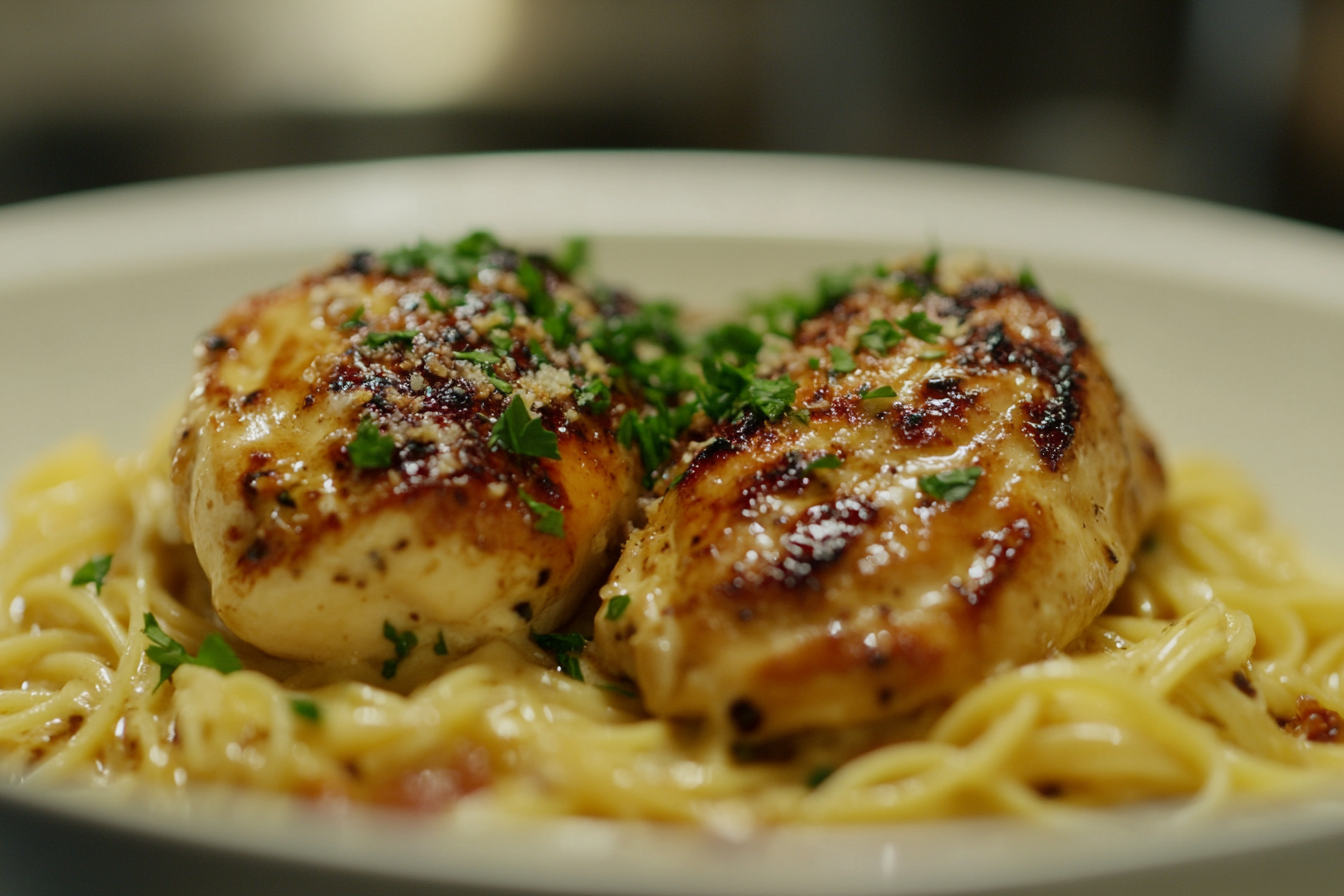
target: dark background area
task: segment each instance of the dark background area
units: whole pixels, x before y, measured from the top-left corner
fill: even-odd
[[[1344,228],[1344,0],[729,0],[0,0],[0,203],[107,185],[226,170],[425,154],[568,148],[688,148],[836,153],[946,160],[1056,173],[1199,196]]]

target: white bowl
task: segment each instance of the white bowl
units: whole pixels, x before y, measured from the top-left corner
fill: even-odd
[[[233,300],[324,262],[337,251],[490,228],[512,243],[552,245],[568,234],[590,234],[597,272],[646,296],[674,295],[693,307],[720,309],[734,296],[805,283],[817,267],[867,261],[931,245],[978,249],[1009,263],[1029,262],[1049,293],[1063,296],[1089,320],[1115,372],[1168,451],[1213,450],[1250,470],[1279,516],[1326,556],[1344,540],[1344,487],[1338,472],[1344,414],[1344,236],[1262,216],[1132,191],[1026,175],[917,163],[717,154],[575,153],[445,158],[234,175],[103,191],[0,210],[0,414],[0,483],[62,437],[99,432],[116,451],[133,451],[184,392],[193,339]],[[193,892],[356,892],[738,894],[985,893],[1021,888],[1050,893],[1259,893],[1306,887],[1333,892],[1344,877],[1344,800],[1238,807],[1216,817],[1188,817],[1178,804],[1096,812],[1066,831],[1001,818],[838,829],[782,829],[745,835],[592,820],[523,823],[468,811],[443,819],[409,818],[354,808],[335,817],[283,799],[216,791],[132,801],[90,791],[0,788],[0,888],[7,892],[146,892],[165,885]]]

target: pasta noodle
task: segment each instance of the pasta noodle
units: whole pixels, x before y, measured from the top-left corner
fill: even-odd
[[[0,561],[0,732],[6,772],[12,780],[180,788],[211,781],[323,799],[360,799],[428,809],[445,808],[473,793],[519,814],[625,817],[710,823],[729,815],[759,822],[855,823],[986,813],[1040,816],[1067,808],[1175,796],[1193,797],[1186,811],[1201,812],[1237,794],[1295,796],[1344,778],[1344,747],[1335,742],[1344,705],[1344,588],[1311,571],[1288,538],[1270,528],[1260,502],[1238,475],[1214,460],[1187,461],[1174,469],[1168,505],[1128,582],[1105,614],[1060,656],[993,676],[952,704],[859,730],[813,733],[750,748],[717,741],[689,725],[648,718],[622,686],[579,682],[557,672],[551,659],[527,643],[494,643],[465,656],[441,656],[426,645],[410,652],[391,691],[374,663],[306,664],[273,659],[233,640],[245,669],[232,674],[183,664],[164,685],[146,652],[145,613],[192,653],[220,626],[209,604],[208,587],[173,520],[163,447],[118,462],[84,439],[56,450],[20,477],[6,507],[11,528]],[[73,586],[72,573],[90,556],[114,557],[105,582]]]

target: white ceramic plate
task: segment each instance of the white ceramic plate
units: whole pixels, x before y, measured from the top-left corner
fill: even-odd
[[[1344,417],[1344,236],[1270,218],[1137,192],[1017,174],[914,163],[703,154],[577,154],[448,158],[236,175],[100,192],[0,210],[0,482],[62,437],[92,430],[118,451],[134,450],[184,391],[193,339],[227,303],[327,260],[336,251],[489,227],[510,241],[549,246],[570,233],[592,235],[596,270],[606,279],[710,309],[746,292],[804,283],[817,267],[866,261],[931,245],[981,249],[1005,262],[1029,262],[1050,293],[1065,296],[1093,325],[1114,370],[1169,452],[1211,449],[1250,469],[1279,514],[1323,554],[1344,543],[1344,483],[1339,474]],[[578,821],[523,824],[465,813],[442,820],[409,819],[356,809],[334,818],[282,800],[213,791],[160,805],[107,799],[101,793],[0,790],[0,888],[7,892],[149,892],[163,884],[193,892],[445,892],[707,894],[989,893],[1023,888],[1048,893],[1254,893],[1305,887],[1334,891],[1344,876],[1344,801],[1255,807],[1194,818],[1177,806],[1095,813],[1065,831],[998,819],[834,830],[781,830],[742,836],[645,825]]]

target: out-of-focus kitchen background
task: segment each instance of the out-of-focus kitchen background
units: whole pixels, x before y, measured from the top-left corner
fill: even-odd
[[[551,0],[0,0],[0,203],[100,186],[225,170],[424,154],[564,148],[686,148],[814,152],[936,159],[1043,171],[1194,195],[1344,228],[1344,0]]]

